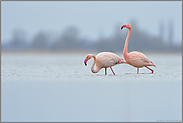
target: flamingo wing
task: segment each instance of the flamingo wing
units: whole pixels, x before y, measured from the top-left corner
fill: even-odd
[[[118,60],[116,56],[115,55],[111,55],[109,58],[109,61],[111,64],[112,65],[118,64]]]
[[[103,52],[97,55],[97,63],[104,67],[108,67],[113,66],[117,64],[118,64],[118,60],[119,60],[116,54],[108,52]]]
[[[130,57],[130,64],[136,67],[142,67],[146,64],[150,62],[150,60],[142,53],[135,51],[129,53]]]

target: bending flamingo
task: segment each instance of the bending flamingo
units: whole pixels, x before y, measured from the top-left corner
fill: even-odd
[[[87,67],[87,61],[91,59],[93,56],[94,60],[94,61],[91,67],[91,71],[94,73],[97,73],[100,69],[105,68],[105,75],[107,75],[107,68],[110,67],[110,68],[114,75],[115,75],[114,70],[113,72],[112,66],[123,63],[127,63],[124,61],[125,60],[121,58],[117,55],[113,53],[109,52],[103,52],[99,53],[96,57],[92,54],[88,54],[85,59],[84,62],[84,63]],[[96,63],[96,67],[94,70],[94,66]]]
[[[131,31],[131,25],[129,24],[125,24],[127,25],[123,25],[121,28],[121,29],[125,28],[125,27],[129,29],[129,31],[126,39],[124,48],[123,53],[123,55],[127,63],[135,67],[137,67],[137,75],[139,72],[139,68],[145,67],[152,71],[153,74],[153,70],[150,68],[146,66],[152,66],[156,67],[154,63],[147,58],[143,53],[137,51],[133,51],[129,53],[128,54],[127,48],[128,50],[128,42],[130,37]]]

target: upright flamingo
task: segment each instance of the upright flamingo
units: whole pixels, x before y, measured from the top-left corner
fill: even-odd
[[[93,57],[94,59],[94,61],[91,67],[91,71],[94,73],[97,73],[100,69],[105,68],[105,75],[107,75],[107,68],[110,67],[110,68],[114,75],[115,75],[114,70],[113,72],[112,66],[123,63],[127,63],[124,61],[125,60],[121,58],[117,55],[113,53],[109,52],[103,52],[99,53],[96,57],[92,54],[88,54],[85,59],[84,62],[84,63],[87,67],[87,61]],[[94,66],[96,63],[96,67],[94,70]]]
[[[131,31],[131,25],[129,24],[125,24],[127,25],[123,25],[121,28],[121,29],[125,28],[125,27],[129,29],[129,31],[126,39],[124,48],[123,53],[123,55],[127,63],[135,67],[137,67],[137,75],[139,72],[139,68],[145,67],[152,71],[153,74],[153,70],[150,68],[146,66],[152,66],[156,67],[154,63],[147,58],[143,53],[137,51],[133,51],[129,53],[128,54],[127,48],[128,50],[128,42],[130,37]]]

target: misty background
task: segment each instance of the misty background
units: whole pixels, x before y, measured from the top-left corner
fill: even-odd
[[[182,2],[178,1],[174,2],[170,1],[158,2],[160,1],[142,2],[144,1],[136,2],[119,1],[111,2],[97,1],[93,2],[83,1],[70,2],[62,1],[57,2],[45,1],[41,2],[25,1],[1,1],[1,44],[2,50],[74,50],[85,50],[108,51],[116,52],[117,51],[122,51],[128,31],[128,29],[120,29],[123,24],[130,23],[132,27],[132,31],[128,46],[129,50],[148,51],[181,51],[182,47]]]
[[[94,122],[98,121],[109,122],[113,121],[122,122],[157,122],[162,121],[175,122],[182,121],[182,57],[181,53],[182,45],[182,1],[1,1],[1,80],[1,122],[57,122],[64,121],[68,122],[79,121]],[[137,74],[137,69],[130,65],[124,64],[114,66],[115,76],[109,68],[106,76],[104,73],[106,69],[101,69],[98,73],[94,74],[91,70],[91,65],[93,60],[88,61],[88,66],[86,67],[83,61],[88,53],[93,54],[97,52],[106,51],[115,52],[121,56],[128,30],[125,28],[121,31],[121,25],[131,23],[132,29],[131,36],[129,41],[128,52],[137,50],[144,53],[158,68],[152,67],[154,73],[144,67],[140,69],[140,74]]]

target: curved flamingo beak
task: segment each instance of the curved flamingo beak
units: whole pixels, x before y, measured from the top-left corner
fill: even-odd
[[[123,25],[121,28],[121,30],[125,27],[128,25]]]
[[[85,66],[87,66],[87,64],[88,58],[86,57],[84,61]]]

